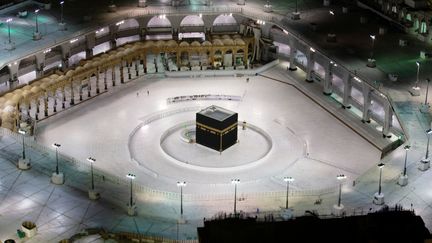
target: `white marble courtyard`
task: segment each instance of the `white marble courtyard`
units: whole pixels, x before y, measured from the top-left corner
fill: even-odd
[[[282,177],[289,176],[294,177],[293,190],[300,191],[329,189],[337,186],[336,174],[345,174],[351,181],[376,164],[380,157],[380,151],[351,130],[291,86],[258,76],[253,76],[248,83],[244,77],[178,78],[151,79],[141,78],[38,123],[35,140],[49,147],[54,142],[62,144],[61,152],[84,162],[90,156],[96,158],[95,168],[120,177],[132,172],[137,175],[136,182],[156,190],[177,192],[176,181],[185,181],[189,184],[185,190],[186,194],[230,193],[232,189],[231,178],[241,179],[241,191],[246,192],[284,191],[285,185]],[[194,120],[197,111],[213,104],[232,110],[239,113],[239,121],[246,121],[261,131],[250,129],[243,130],[239,126],[239,143],[220,154],[195,144],[190,144],[181,140],[180,129],[165,137],[166,131]],[[214,94],[242,96],[242,101],[188,101],[168,104],[167,99],[175,96]]]

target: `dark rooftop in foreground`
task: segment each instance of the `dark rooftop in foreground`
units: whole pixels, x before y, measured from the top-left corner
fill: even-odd
[[[420,216],[416,216],[413,211],[405,211],[398,208],[391,210],[385,208],[384,210],[364,215],[336,218],[321,218],[315,215],[298,217],[292,220],[284,221],[277,221],[269,220],[262,222],[258,221],[255,217],[238,217],[217,219],[204,222],[204,227],[198,229],[199,239],[199,243],[217,243],[222,242],[226,243],[283,242],[339,242],[343,243],[362,242],[431,242],[431,236]]]

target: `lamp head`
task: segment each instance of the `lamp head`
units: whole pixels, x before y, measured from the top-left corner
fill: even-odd
[[[406,145],[405,147],[404,145],[404,149],[407,151],[410,150],[411,145],[410,147],[410,145]]]
[[[37,8],[34,12],[37,14],[40,10],[38,9]]]
[[[232,179],[231,182],[233,184],[239,184],[240,183],[240,179]]]
[[[94,158],[90,157],[86,159],[88,160],[87,161],[91,163],[93,163],[97,160]]]
[[[61,146],[61,144],[56,143],[55,142],[52,146],[56,148],[62,147]]]
[[[426,134],[428,135],[432,134],[432,129],[428,129],[427,131],[426,129]]]
[[[26,133],[26,131],[21,129],[19,129],[18,132],[19,133],[23,135],[27,134]]]
[[[177,186],[180,187],[184,187],[188,184],[184,181],[182,183],[180,180],[178,183],[177,181]]]
[[[332,10],[330,10],[329,13],[334,16],[334,11]]]
[[[293,182],[294,180],[294,178],[292,177],[284,177],[283,181],[284,180],[286,182]]]
[[[341,175],[337,175],[337,179],[339,180],[343,180],[347,178],[344,174],[339,174]]]
[[[60,5],[63,5],[64,3],[64,1],[60,1]]]
[[[130,173],[126,175],[126,177],[132,179],[132,180],[136,178],[136,175]]]
[[[375,40],[375,35],[370,35],[370,38],[373,40]]]
[[[416,61],[416,65],[419,67],[420,66],[420,62],[418,61]]]
[[[5,21],[8,23],[12,21],[12,18],[9,18]]]
[[[377,165],[380,169],[384,167],[386,165],[384,163],[380,163]]]

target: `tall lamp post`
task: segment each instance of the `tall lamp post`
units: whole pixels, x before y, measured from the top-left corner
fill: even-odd
[[[416,77],[416,81],[414,85],[414,87],[412,87],[410,93],[411,91],[412,96],[420,96],[419,78],[420,66],[420,62],[418,61],[416,61],[417,70]]]
[[[66,30],[66,23],[64,21],[64,3],[66,2],[62,1],[61,1],[59,2],[60,6],[60,11],[61,11],[60,15],[59,30],[63,31]]]
[[[374,58],[374,44],[376,36],[374,35],[370,35],[371,41],[372,39],[371,54],[369,60],[368,58],[367,66],[372,68],[376,67],[376,62]]]
[[[344,206],[345,205],[341,204],[341,199],[342,187],[343,183],[347,177],[343,174],[339,174],[341,175],[337,175],[337,177],[336,177],[339,182],[339,187],[338,200],[337,205],[336,203],[333,207],[334,212],[333,210],[334,215],[339,216],[341,216],[343,213]]]
[[[330,33],[328,33],[327,37],[327,41],[330,42],[336,42],[336,34],[334,30],[334,27],[333,27],[336,23],[335,18],[336,20],[335,12],[333,10],[329,10],[329,13],[332,18],[333,22],[331,25]]]
[[[58,154],[58,150],[61,146],[61,144],[55,143],[52,145],[55,149],[56,159],[56,169],[54,173],[52,175],[51,179],[52,183],[59,185],[64,183],[64,177],[63,173],[59,172],[59,165]]]
[[[232,179],[231,182],[234,186],[235,191],[234,192],[234,214],[236,217],[237,213],[236,207],[237,197],[237,186],[240,182],[240,179]]]
[[[133,200],[133,181],[136,177],[136,175],[130,173],[125,176],[130,179],[130,198],[128,206],[128,215],[132,216],[136,215],[136,206]]]
[[[432,129],[428,129],[427,131],[426,129],[427,140],[426,151],[425,158],[420,161],[420,165],[419,169],[423,171],[424,171],[430,168],[429,150],[430,138],[431,133],[432,135]]]
[[[284,177],[284,181],[286,182],[286,202],[285,209],[288,209],[289,207],[289,184],[294,181],[294,178],[292,177]]]
[[[426,80],[426,90],[424,103],[420,106],[420,111],[423,113],[428,113],[429,111],[429,105],[427,101],[428,99],[428,92],[430,80],[428,77]]]
[[[183,215],[183,187],[185,187],[187,183],[184,181],[182,182],[177,182],[177,185],[180,189],[180,219],[177,221],[180,223],[184,223],[186,222]]]
[[[33,39],[36,40],[40,40],[41,38],[41,33],[39,32],[38,19],[38,12],[41,10],[37,9],[34,11],[35,15],[35,32],[33,34]]]
[[[379,169],[379,185],[378,192],[374,194],[373,204],[380,205],[384,204],[384,194],[383,194],[381,189],[382,175],[382,170],[385,165],[386,164],[380,163],[377,165]]]
[[[7,22],[8,30],[8,42],[6,46],[6,49],[10,51],[11,50],[15,49],[15,42],[14,44],[11,40],[11,32],[10,23],[12,22],[12,18],[9,18],[5,21]]]
[[[91,174],[91,187],[88,192],[89,199],[96,200],[100,198],[100,194],[96,191],[95,192],[94,180],[93,163],[97,162],[96,161],[96,159],[92,157],[87,158],[87,160],[90,164]]]
[[[404,146],[405,151],[405,155],[404,164],[403,172],[400,176],[398,182],[398,183],[400,186],[404,186],[408,184],[407,167],[407,161],[408,151],[409,151],[411,146],[409,145],[405,145],[407,146]]]
[[[295,0],[295,10],[292,14],[292,15],[291,19],[294,20],[299,20],[300,18],[300,12],[298,10],[298,0]]]
[[[22,159],[21,157],[18,161],[18,168],[22,170],[26,170],[30,168],[30,161],[27,157],[26,159],[25,147],[25,143],[24,138],[25,140],[26,131],[21,129],[19,129],[18,132],[22,137]]]

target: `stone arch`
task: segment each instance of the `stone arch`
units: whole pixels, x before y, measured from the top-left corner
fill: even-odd
[[[118,27],[118,31],[124,30],[127,29],[132,29],[139,28],[139,23],[136,19],[132,18],[130,18],[119,22],[117,22],[122,24],[119,24]],[[121,23],[122,21],[123,23]]]
[[[146,26],[148,28],[165,28],[172,27],[171,21],[163,15],[159,15],[151,18],[148,22]]]
[[[20,61],[18,67],[18,75],[21,75],[27,73],[23,71],[27,68],[27,67],[32,66],[36,64],[36,58],[33,54],[32,56],[25,58],[21,60]]]
[[[181,27],[186,26],[204,26],[204,22],[202,18],[198,15],[187,15],[181,20],[180,25]]]
[[[214,20],[212,25],[214,26],[223,25],[237,25],[238,23],[236,19],[234,18],[232,14],[220,14],[222,15],[218,15]]]

